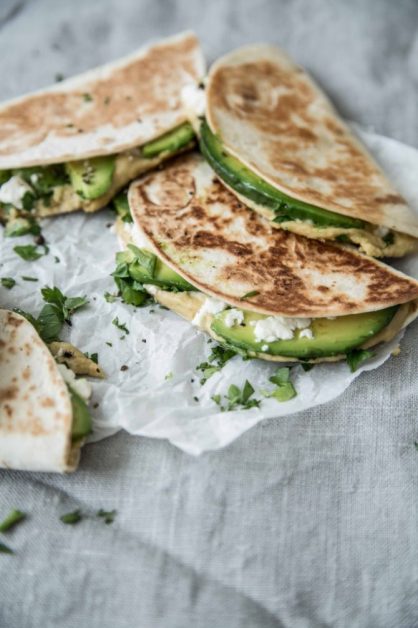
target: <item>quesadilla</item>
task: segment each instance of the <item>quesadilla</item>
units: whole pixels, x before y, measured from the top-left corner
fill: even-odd
[[[204,62],[197,38],[192,33],[185,33],[139,50],[131,56],[64,81],[54,86],[5,103],[0,106],[0,222],[20,218],[7,235],[19,235],[30,231],[30,219],[81,210],[92,212],[104,207],[116,194],[141,173],[155,167],[164,160],[193,146],[194,134],[182,104],[181,89],[199,80],[204,72]]]
[[[159,303],[182,316],[221,344],[247,356],[276,361],[332,361],[342,359],[353,350],[364,349],[392,339],[417,313],[418,281],[352,249],[335,247],[331,244],[275,229],[272,224],[248,209],[215,178],[213,171],[200,155],[193,153],[177,158],[162,170],[147,175],[131,184],[128,195],[133,224],[118,221],[117,231],[127,250],[117,255],[118,266],[114,274],[119,289],[129,303],[141,305],[148,293]]]
[[[418,217],[388,180],[381,169],[340,118],[327,98],[307,74],[275,46],[255,45],[236,50],[219,59],[210,69],[206,86],[206,117],[201,126],[201,150],[221,180],[243,203],[271,221],[274,226],[306,237],[354,246],[372,257],[397,257],[418,250]]]
[[[82,378],[76,378],[75,373],[83,373],[102,378],[103,373],[98,365],[68,343],[54,342],[48,347],[28,320],[16,312],[0,309],[0,467],[33,471],[66,472],[76,470],[80,455],[80,449],[91,430],[92,421],[88,406],[91,390],[89,382]]]

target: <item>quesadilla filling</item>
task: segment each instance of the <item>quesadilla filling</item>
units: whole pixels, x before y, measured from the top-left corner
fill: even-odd
[[[364,253],[374,257],[398,257],[417,250],[418,240],[406,234],[398,232],[312,205],[286,195],[254,173],[236,158],[225,150],[220,139],[210,129],[205,119],[201,125],[200,149],[205,158],[222,181],[242,198],[243,202],[269,219],[278,227],[310,238],[319,239],[334,240],[342,244],[353,245],[360,248]]]
[[[243,308],[237,308],[201,292],[167,265],[156,255],[147,248],[147,243],[143,241],[137,228],[118,221],[117,228],[123,241],[134,241],[141,246],[128,244],[125,251],[117,254],[117,267],[113,275],[123,300],[134,305],[145,305],[151,296],[159,303],[179,314],[200,329],[210,334],[217,342],[247,356],[276,361],[314,361],[318,359],[343,359],[345,355],[358,348],[365,348],[390,339],[396,335],[409,314],[409,304],[395,306],[372,312],[329,318],[298,318],[264,315],[245,309],[245,302],[251,300],[252,292],[241,297]]]
[[[103,207],[131,180],[176,154],[192,146],[195,135],[190,123],[184,123],[172,131],[140,147],[134,148],[115,155],[103,156],[67,163],[0,171],[0,222],[7,223],[5,236],[18,236],[35,232],[36,227],[35,218],[70,212],[81,209],[87,212],[93,212]]]

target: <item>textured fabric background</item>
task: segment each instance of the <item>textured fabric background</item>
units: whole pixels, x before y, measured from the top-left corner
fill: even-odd
[[[31,514],[28,521],[2,539],[17,550],[13,558],[0,554],[0,628],[189,628],[413,627],[418,625],[418,455],[413,442],[418,439],[417,404],[418,324],[406,333],[401,354],[377,371],[364,375],[336,402],[285,419],[266,421],[225,450],[193,459],[163,442],[120,435],[85,448],[79,473],[66,477],[0,471],[0,515],[17,506]],[[125,54],[146,40],[191,27],[198,31],[209,59],[241,43],[266,39],[280,44],[307,66],[327,89],[346,117],[413,145],[418,145],[418,3],[385,1],[245,0],[200,2],[188,0],[73,0],[69,2],[0,0],[1,97],[10,97],[52,82],[56,73],[69,75]],[[79,507],[91,516],[74,528],[61,524],[59,515]],[[108,527],[94,516],[97,508],[118,509],[116,521]]]

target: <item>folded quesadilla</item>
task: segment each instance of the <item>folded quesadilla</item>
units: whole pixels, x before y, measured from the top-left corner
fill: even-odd
[[[75,373],[102,377],[103,373],[98,365],[68,343],[54,342],[47,346],[38,334],[35,328],[26,318],[15,312],[0,309],[0,467],[33,471],[66,472],[76,470],[80,455],[80,449],[91,429],[91,417],[88,406],[92,388],[86,379],[76,378]]]
[[[192,33],[185,33],[140,50],[126,58],[62,82],[54,86],[5,103],[0,106],[0,221],[6,222],[19,217],[19,222],[9,228],[8,235],[19,235],[30,231],[30,218],[54,215],[81,209],[87,212],[95,211],[105,206],[129,181],[175,154],[193,146],[194,132],[187,119],[181,98],[182,89],[198,80],[204,74],[204,63],[198,41]]]
[[[402,256],[418,249],[418,217],[388,180],[380,168],[340,118],[327,98],[309,76],[280,50],[270,45],[255,45],[239,49],[218,60],[210,70],[206,87],[206,118],[201,127],[201,151],[224,184],[245,204],[270,220],[275,227],[314,239],[327,240],[355,246],[372,257]]]
[[[117,230],[127,249],[117,256],[118,266],[114,275],[123,298],[129,303],[141,305],[149,293],[159,303],[179,314],[223,345],[249,356],[274,361],[336,361],[355,350],[368,348],[391,339],[417,315],[418,281],[350,248],[339,248],[331,244],[274,228],[272,224],[250,211],[214,177],[213,171],[200,155],[193,153],[175,159],[162,170],[149,174],[131,184],[128,195],[133,224],[118,220]]]

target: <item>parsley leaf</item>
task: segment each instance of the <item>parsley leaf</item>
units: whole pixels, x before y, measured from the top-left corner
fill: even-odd
[[[58,316],[64,321],[68,321],[74,312],[78,309],[89,303],[86,297],[67,297],[56,287],[51,288],[46,286],[40,290],[43,297],[46,302],[52,305],[56,308]]]
[[[110,303],[112,303],[117,300],[117,296],[108,292],[105,292],[104,295],[105,300]]]
[[[34,261],[45,255],[49,252],[49,248],[45,245],[38,247],[34,245],[17,245],[13,249],[20,257],[26,261]],[[43,248],[43,252],[39,250]]]
[[[13,278],[9,277],[2,277],[0,280],[1,285],[6,288],[10,290],[11,289],[16,285],[16,281]]]
[[[367,350],[358,349],[354,349],[346,354],[346,360],[351,372],[355,372],[363,362],[374,356],[375,354],[374,352]]]
[[[126,326],[126,324],[120,322],[117,316],[112,320],[112,324],[116,326],[119,329],[127,334],[129,334],[130,333]]]
[[[145,269],[151,279],[154,275],[155,268],[157,259],[156,255],[151,252],[144,249],[140,249],[132,244],[128,244],[129,250],[133,252],[135,256],[135,261],[137,261],[141,267]]]
[[[91,360],[95,363],[98,364],[98,355],[97,351],[96,353],[89,354],[88,352],[85,352],[84,354],[87,358]]]
[[[30,282],[35,282],[39,281],[38,278],[29,276],[21,276],[22,280]]]

